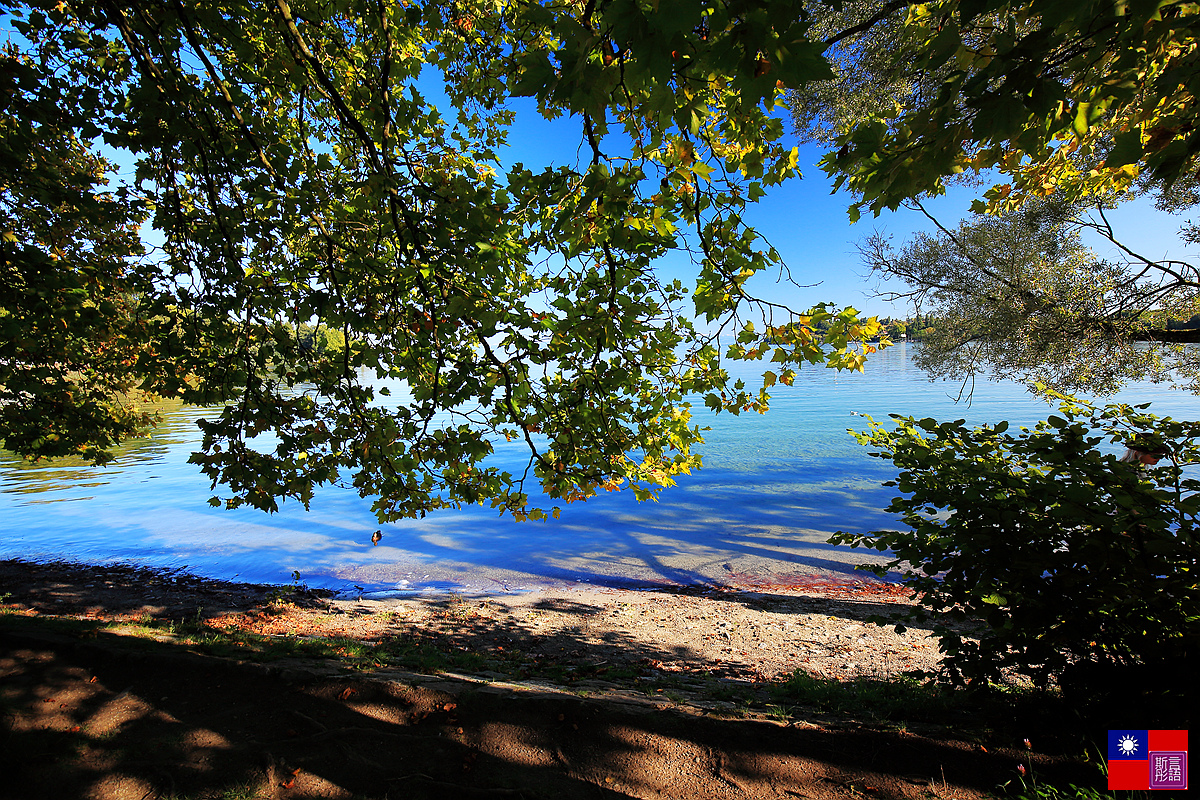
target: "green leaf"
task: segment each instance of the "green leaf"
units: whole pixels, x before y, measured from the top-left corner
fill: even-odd
[[[1138,162],[1142,157],[1144,153],[1141,140],[1141,131],[1135,128],[1135,129],[1119,133],[1114,137],[1113,145],[1106,155],[1104,162],[1104,166],[1109,169],[1113,169]]]

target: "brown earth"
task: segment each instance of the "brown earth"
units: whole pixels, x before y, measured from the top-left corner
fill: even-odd
[[[0,561],[0,752],[0,798],[500,798],[636,797],[641,798],[981,798],[1014,781],[1020,764],[1053,784],[1094,783],[1098,773],[1070,757],[1025,751],[1020,738],[1050,738],[1043,730],[986,730],[971,722],[884,723],[782,702],[770,689],[797,669],[818,677],[888,676],[933,666],[938,652],[926,629],[899,633],[864,622],[869,614],[889,615],[910,602],[902,589],[882,584],[808,580],[802,585],[654,592],[602,591],[364,601],[138,569]],[[193,628],[257,633],[266,639],[345,643],[344,659],[255,661],[201,654],[160,623],[190,619]],[[473,657],[488,669],[451,668],[431,674],[371,664],[370,647],[399,640],[449,659]]]

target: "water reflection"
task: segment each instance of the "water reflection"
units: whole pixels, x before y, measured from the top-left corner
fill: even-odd
[[[113,450],[115,459],[104,466],[96,466],[81,458],[71,457],[49,460],[32,461],[0,448],[0,493],[26,495],[51,493],[59,496],[23,500],[23,504],[92,499],[95,494],[80,494],[79,490],[93,489],[124,481],[143,464],[166,464],[172,449],[191,448],[198,439],[194,420],[200,416],[202,409],[186,407],[180,402],[167,400],[149,404],[147,410],[160,414],[160,423],[141,436],[127,440]]]

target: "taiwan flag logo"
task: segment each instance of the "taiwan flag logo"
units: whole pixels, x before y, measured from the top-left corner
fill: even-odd
[[[1109,730],[1108,735],[1108,790],[1154,790],[1159,789],[1184,790],[1188,788],[1187,730]]]

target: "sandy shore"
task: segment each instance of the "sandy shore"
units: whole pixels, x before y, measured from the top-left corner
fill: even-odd
[[[448,648],[514,654],[531,661],[552,659],[601,680],[606,667],[636,664],[664,673],[693,673],[754,680],[771,679],[800,669],[817,676],[848,678],[861,675],[880,677],[934,668],[939,656],[929,630],[911,626],[904,634],[865,621],[871,615],[897,615],[913,604],[903,587],[878,582],[807,578],[784,585],[762,582],[747,588],[706,589],[687,586],[653,590],[550,588],[529,592],[470,597],[447,595],[338,599],[315,592],[292,593],[291,588],[222,582],[135,567],[0,561],[0,595],[11,612],[110,619],[183,619],[200,614],[216,627],[237,628],[268,635],[341,636],[374,641],[386,636],[407,636]]]

